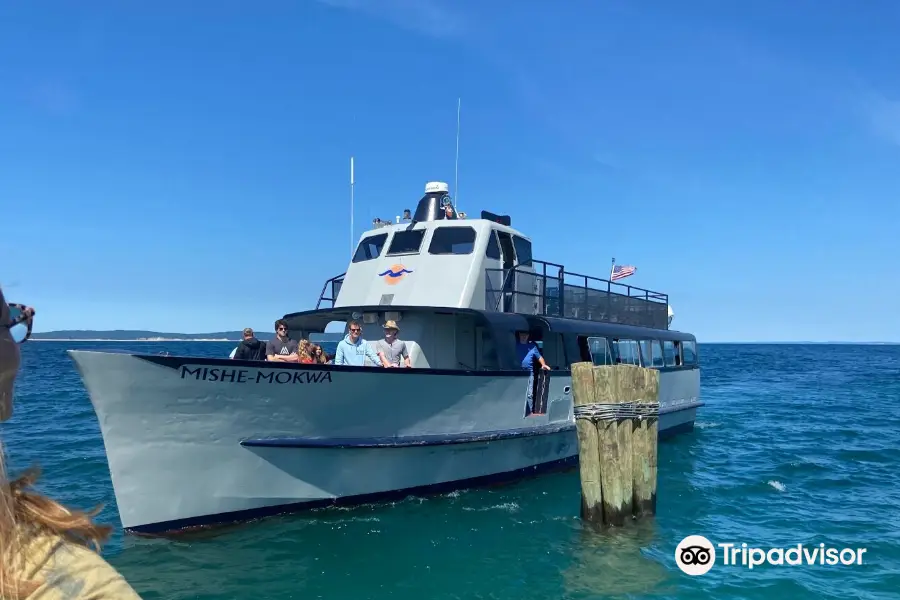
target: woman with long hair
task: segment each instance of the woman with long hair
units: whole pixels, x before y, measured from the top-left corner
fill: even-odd
[[[321,345],[314,345],[312,353],[313,361],[318,364],[324,364],[328,363],[328,359],[327,355]]]
[[[312,350],[313,346],[309,340],[304,339],[299,342],[298,347],[298,352],[299,362],[305,364],[310,364],[314,363],[312,354]]]
[[[100,508],[87,512],[68,508],[32,489],[39,472],[34,468],[12,480],[7,479],[3,457],[0,452],[0,598],[12,600],[26,599],[35,600],[141,600],[125,579],[99,555],[100,547],[108,538],[112,530],[110,526],[97,524],[92,520]],[[12,417],[14,384],[20,364],[19,345],[30,337],[34,310],[19,304],[8,305],[0,289],[0,422]]]

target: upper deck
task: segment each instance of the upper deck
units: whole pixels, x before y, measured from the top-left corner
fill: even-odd
[[[450,206],[444,185],[429,184],[414,216],[395,222],[382,222],[363,234],[346,272],[326,282],[316,307],[327,301],[333,306],[422,306],[470,309],[580,319],[668,329],[668,296],[662,293],[567,271],[563,265],[533,259],[530,239],[511,227],[510,219],[482,211],[481,219],[465,219]]]

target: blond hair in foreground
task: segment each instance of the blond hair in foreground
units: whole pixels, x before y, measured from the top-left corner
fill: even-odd
[[[26,566],[29,546],[41,538],[54,538],[81,546],[90,547],[99,552],[101,544],[107,540],[112,530],[110,526],[95,524],[92,519],[102,507],[97,508],[89,512],[72,510],[32,489],[39,474],[38,468],[33,468],[11,481],[7,477],[2,447],[0,447],[0,596],[4,599],[21,599],[29,597],[43,582],[38,579],[28,579]],[[0,288],[0,372],[0,387],[6,387],[0,394],[11,402],[12,387],[19,362],[18,348],[5,326],[10,320],[9,308]]]
[[[3,483],[0,487],[0,546],[3,550],[0,565],[0,598],[27,598],[43,582],[39,580],[27,580],[22,578],[25,571],[26,548],[33,539],[43,536],[58,537],[71,543],[91,548],[98,552],[113,530],[111,526],[94,523],[93,518],[103,507],[98,507],[91,511],[81,511],[69,509],[54,500],[30,489],[40,472],[34,467],[8,484],[2,457],[0,455],[0,473]]]

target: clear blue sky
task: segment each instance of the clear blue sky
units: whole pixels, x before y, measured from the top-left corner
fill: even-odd
[[[457,97],[463,98],[459,198],[462,211],[507,213],[534,242],[536,258],[564,263],[574,271],[606,276],[612,256],[639,269],[629,282],[670,294],[678,327],[706,341],[777,340],[900,340],[900,53],[900,4],[892,1],[810,0],[739,2],[715,0],[580,1],[359,0],[157,3],[5,1],[0,7],[0,188],[4,218],[0,280],[10,299],[37,307],[37,330],[129,328],[196,332],[254,327],[266,330],[283,313],[312,308],[326,279],[345,270],[349,252],[348,156],[356,155],[357,225],[413,207],[427,180],[453,181]]]

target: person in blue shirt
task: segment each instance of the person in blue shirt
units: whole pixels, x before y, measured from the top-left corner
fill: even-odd
[[[365,366],[365,359],[368,358],[376,366],[381,366],[382,362],[371,346],[361,337],[362,327],[358,321],[354,320],[348,323],[348,333],[343,340],[341,340],[337,346],[334,363],[336,365]]]
[[[546,370],[551,369],[542,356],[538,347],[534,342],[529,341],[529,332],[523,330],[517,332],[517,340],[516,349],[521,368],[529,372],[529,378],[527,390],[527,397],[529,404],[529,412],[533,411],[533,402],[535,363],[539,364],[541,369]]]

